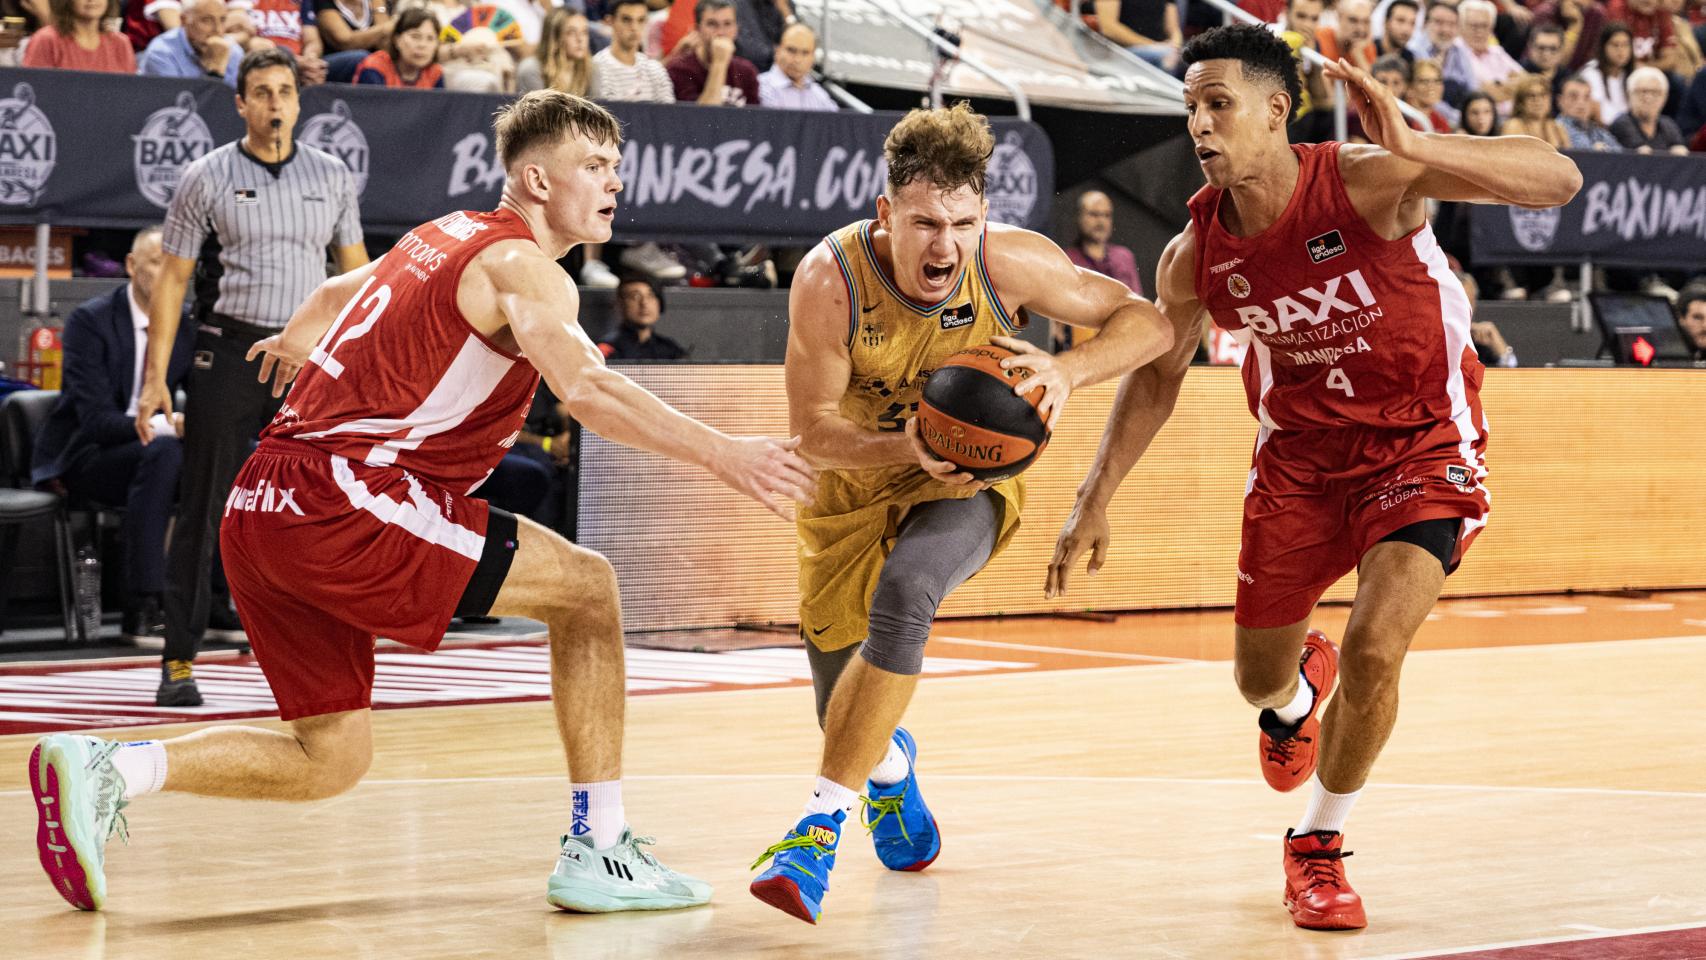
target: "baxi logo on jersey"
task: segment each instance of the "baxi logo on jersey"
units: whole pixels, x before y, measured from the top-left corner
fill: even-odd
[[[36,106],[33,88],[28,83],[17,83],[10,98],[0,100],[0,204],[34,207],[39,202],[56,161],[56,138],[54,130],[46,115]]]
[[[195,97],[188,91],[180,91],[173,105],[155,111],[148,115],[139,133],[134,135],[134,173],[138,191],[151,202],[162,209],[168,207],[186,168],[214,147],[211,131],[197,112]],[[245,202],[240,194],[236,201]]]
[[[1036,169],[1025,150],[1023,137],[1016,132],[1009,132],[995,148],[987,166],[986,177],[986,192],[989,219],[1003,223],[1024,226],[1034,207],[1038,196],[1038,177]]]
[[[1236,308],[1238,319],[1251,329],[1262,334],[1281,334],[1276,340],[1282,343],[1320,342],[1365,328],[1384,315],[1359,269],[1332,278],[1318,288],[1307,287],[1293,294],[1278,298],[1271,306],[1240,306]],[[1292,333],[1299,321],[1306,323],[1309,328]]]
[[[1533,210],[1510,206],[1509,211],[1511,227],[1516,240],[1523,249],[1534,252],[1544,252],[1549,250],[1556,235],[1560,220],[1560,208],[1552,208]]]
[[[363,193],[368,177],[369,145],[364,133],[354,121],[348,105],[341,99],[332,101],[331,112],[318,114],[308,119],[303,126],[300,140],[338,158],[350,171],[354,179],[358,197]]]

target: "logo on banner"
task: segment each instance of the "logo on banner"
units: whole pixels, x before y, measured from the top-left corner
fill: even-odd
[[[28,83],[18,83],[13,89],[11,98],[0,100],[0,202],[9,205],[34,206],[38,203],[55,164],[57,143],[52,125],[45,114],[35,104],[35,93]]]
[[[1036,168],[1025,151],[1023,138],[1017,131],[1009,131],[993,151],[986,173],[986,195],[989,205],[989,219],[999,222],[1023,226],[1034,208],[1038,194],[1038,176]]]
[[[148,115],[139,133],[134,135],[134,173],[138,191],[157,207],[167,208],[187,166],[213,148],[214,144],[210,130],[197,112],[195,98],[189,91],[181,91],[172,106],[159,109]]]
[[[1560,221],[1560,208],[1532,210],[1511,206],[1509,210],[1511,227],[1516,240],[1523,249],[1534,252],[1544,252],[1552,246]]]
[[[369,162],[369,145],[364,133],[355,122],[345,101],[338,99],[333,101],[329,113],[316,114],[307,120],[299,137],[301,141],[333,155],[343,162],[353,175],[358,196],[363,192],[367,181]]]

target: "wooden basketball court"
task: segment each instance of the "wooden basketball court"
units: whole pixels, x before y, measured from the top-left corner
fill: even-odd
[[[34,859],[34,817],[23,767],[34,736],[0,737],[0,921],[7,957],[175,960],[450,957],[1173,958],[1625,957],[1658,960],[1706,955],[1706,700],[1706,594],[1641,597],[1556,597],[1443,602],[1409,659],[1400,725],[1347,828],[1348,872],[1369,906],[1370,928],[1346,935],[1298,931],[1281,905],[1280,840],[1305,798],[1268,791],[1255,768],[1255,717],[1236,695],[1228,667],[1230,627],[1227,613],[1128,615],[1108,624],[1066,619],[943,621],[930,655],[1014,662],[1015,669],[925,680],[907,718],[921,742],[920,776],[945,835],[942,857],[922,875],[881,870],[858,827],[847,833],[823,920],[815,929],[772,910],[747,894],[748,863],[797,819],[818,748],[808,685],[629,697],[626,796],[631,821],[667,862],[717,885],[711,906],[677,913],[597,916],[558,914],[543,899],[566,814],[566,782],[547,702],[384,710],[376,713],[377,757],[368,780],[344,797],[309,805],[224,802],[172,795],[144,798],[129,809],[132,844],[109,847],[110,908],[100,916],[74,912],[53,893]],[[1342,628],[1345,610],[1325,607],[1318,617],[1330,631]],[[147,737],[176,734],[182,726],[145,728]]]

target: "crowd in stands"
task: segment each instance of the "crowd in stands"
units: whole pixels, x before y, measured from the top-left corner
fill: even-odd
[[[336,83],[500,93],[550,88],[603,100],[833,110],[839,105],[812,73],[819,53],[815,32],[795,18],[789,0],[561,0],[318,0],[0,0],[0,11],[22,22],[23,32],[0,32],[0,64],[185,78],[212,77],[235,87],[238,66],[245,53],[268,47],[283,47],[296,57],[303,84]],[[762,285],[775,282],[767,250],[703,248],[674,252],[648,243],[579,252],[577,278],[584,286],[615,288],[618,274],[607,263],[669,283],[694,275],[707,284]]]
[[[1410,121],[1419,129],[1476,136],[1519,134],[1537,137],[1559,149],[1682,155],[1706,152],[1706,72],[1701,51],[1706,42],[1706,0],[1341,0],[1239,0],[1238,7],[1269,24],[1297,50],[1306,83],[1293,131],[1294,141],[1321,141],[1334,136],[1334,90],[1323,81],[1321,70],[1300,53],[1306,48],[1365,68],[1426,119]],[[1178,73],[1178,49],[1190,27],[1180,30],[1171,0],[1099,0],[1079,6],[1090,26],[1152,64]],[[1485,295],[1507,299],[1541,298],[1564,303],[1578,287],[1562,269],[1478,269],[1469,253],[1467,216],[1453,204],[1441,204],[1434,226],[1446,250],[1474,276]],[[1687,277],[1613,272],[1597,281],[1615,288],[1635,288],[1673,298]],[[1353,109],[1347,123],[1350,141],[1364,140]]]

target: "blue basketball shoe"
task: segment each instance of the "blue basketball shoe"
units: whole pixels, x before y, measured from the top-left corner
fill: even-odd
[[[837,810],[833,815],[816,814],[804,817],[781,841],[767,849],[751,866],[754,870],[768,858],[773,863],[752,882],[750,889],[754,896],[784,912],[814,925],[822,911],[822,901],[825,897],[845,814]]]
[[[866,796],[861,798],[865,805],[865,824],[872,837],[879,860],[889,869],[897,871],[922,871],[939,856],[941,842],[937,825],[919,790],[914,766],[917,754],[917,745],[911,734],[903,728],[897,728],[892,738],[908,757],[909,771],[905,779],[895,784],[883,786],[868,781]]]

